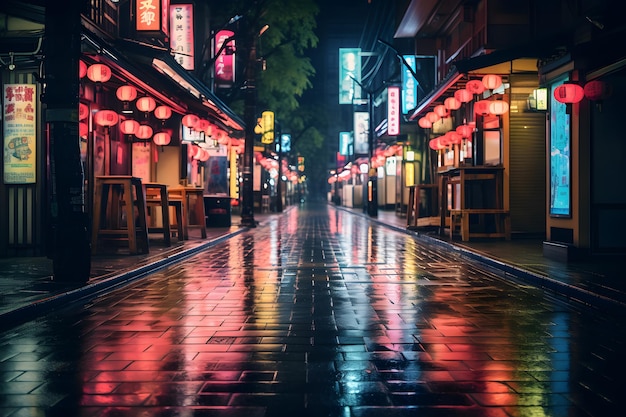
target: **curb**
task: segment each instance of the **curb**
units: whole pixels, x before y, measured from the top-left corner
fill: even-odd
[[[54,295],[4,313],[0,314],[0,329],[4,330],[32,320],[55,309],[73,302],[92,299],[107,292],[129,284],[149,274],[179,262],[196,254],[201,251],[218,244],[250,229],[243,227],[237,230],[191,248],[185,249],[163,258],[134,269],[130,269],[97,282],[85,285],[69,291]]]

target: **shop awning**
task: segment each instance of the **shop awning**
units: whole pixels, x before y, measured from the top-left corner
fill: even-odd
[[[414,120],[431,110],[435,105],[443,104],[444,99],[453,94],[457,89],[464,88],[466,82],[490,73],[502,75],[518,73],[537,73],[537,59],[553,51],[553,47],[544,47],[528,46],[508,49],[494,52],[458,61],[454,63],[445,79],[420,101],[415,109],[410,112],[409,120]]]
[[[178,64],[166,48],[126,40],[118,42],[114,45],[106,43],[91,33],[83,33],[83,42],[88,43],[96,53],[93,60],[100,60],[110,65],[120,74],[129,81],[153,95],[157,99],[180,113],[192,112],[201,117],[205,117],[229,133],[239,132],[243,133],[245,126],[242,120],[235,114],[209,90],[207,86]]]

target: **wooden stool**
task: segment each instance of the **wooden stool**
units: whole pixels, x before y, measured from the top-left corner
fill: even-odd
[[[170,201],[181,201],[182,207],[183,239],[189,239],[189,228],[199,228],[201,232],[201,238],[207,238],[206,227],[206,222],[203,193],[203,188],[191,187],[170,187],[168,190],[168,196]]]
[[[171,243],[171,237],[169,211],[169,205],[167,187],[165,184],[150,183],[144,183],[144,185],[146,196],[146,206],[148,209],[153,208],[160,210],[161,216],[162,227],[156,227],[152,225],[148,225],[148,232],[159,233],[163,234],[165,245],[169,246]],[[151,221],[155,221],[152,217]]]
[[[92,232],[92,253],[97,253],[97,247],[99,239],[113,239],[117,240],[124,239],[128,241],[130,254],[149,253],[148,234],[146,223],[146,208],[143,189],[140,178],[129,176],[97,176],[95,181],[94,210]],[[122,223],[122,214],[126,219],[126,227]],[[135,207],[138,211],[135,219]],[[120,206],[124,208],[120,214]]]
[[[174,208],[174,212],[176,221],[175,223],[178,242],[184,240],[184,221],[182,205],[182,200],[172,200],[168,199],[168,206]],[[170,222],[170,228],[172,225]]]

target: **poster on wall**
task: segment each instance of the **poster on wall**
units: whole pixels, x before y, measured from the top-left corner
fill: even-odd
[[[4,178],[4,184],[31,184],[36,182],[36,104],[37,96],[35,84],[4,84],[3,89],[3,131],[4,135],[3,146]]]
[[[150,182],[150,168],[151,148],[151,144],[139,143],[132,143],[132,176],[136,177],[141,178],[142,182]]]
[[[210,157],[208,161],[205,164],[205,190],[208,195],[228,194],[228,159],[224,156],[217,157]]]
[[[571,217],[571,199],[570,197],[571,187],[570,154],[571,156],[570,119],[566,105],[559,102],[554,98],[554,90],[560,85],[564,83],[567,79],[561,79],[560,81],[553,84],[550,96],[551,100],[550,123],[550,215],[554,217]]]

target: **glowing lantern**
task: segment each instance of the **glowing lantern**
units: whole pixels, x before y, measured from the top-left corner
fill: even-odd
[[[86,75],[92,82],[101,83],[109,81],[112,75],[110,68],[104,64],[94,64],[88,67]]]
[[[491,90],[493,90],[499,88],[502,84],[502,79],[499,75],[493,74],[487,74],[482,78],[482,82],[485,88]]]
[[[438,116],[442,118],[448,117],[449,116],[448,109],[443,105],[438,105],[434,107],[434,113]]]
[[[138,139],[143,140],[147,140],[151,138],[153,134],[153,128],[148,125],[140,124],[135,134],[135,135]]]
[[[433,112],[428,112],[425,116],[425,117],[429,122],[434,123],[440,120],[440,116]]]
[[[89,113],[89,109],[87,105],[83,103],[79,103],[79,120],[83,120],[87,117]]]
[[[111,110],[101,110],[96,112],[94,116],[94,121],[97,125],[105,127],[109,127],[114,125],[118,123],[119,117],[115,111]]]
[[[135,87],[130,85],[121,85],[116,91],[116,96],[120,101],[125,102],[129,102],[134,100],[137,96],[137,91]]]
[[[456,91],[455,90],[454,96],[458,101],[462,103],[466,103],[472,100],[473,98],[473,94],[466,89],[460,89]]]
[[[196,130],[199,132],[207,132],[205,131],[209,129],[210,123],[205,119],[199,119],[194,128]]]
[[[153,98],[148,96],[145,96],[138,99],[137,98],[136,106],[138,110],[144,112],[144,113],[148,113],[154,110],[156,106],[156,102]]]
[[[81,60],[79,60],[79,78],[84,78],[87,74],[87,66],[85,62]]]
[[[481,100],[475,103],[474,104],[474,112],[479,115],[485,115],[489,114],[489,107],[491,102],[488,100]]]
[[[138,130],[140,125],[136,120],[130,119],[124,119],[120,124],[120,129],[123,134],[128,135],[134,135],[137,131]]]
[[[422,128],[427,129],[432,127],[432,122],[431,122],[425,117],[423,117],[418,120],[418,125]]]
[[[597,80],[593,80],[586,83],[584,87],[584,94],[588,99],[593,100],[602,100],[608,98],[611,94],[611,89],[609,84],[603,81]]]
[[[468,125],[460,125],[454,130],[464,138],[468,138],[472,135],[473,131],[472,127]]]
[[[461,101],[454,97],[449,97],[444,100],[444,105],[446,109],[452,110],[456,110],[460,108],[462,103],[461,102]]]
[[[485,86],[484,85],[481,81],[477,80],[471,80],[467,82],[465,89],[472,94],[480,94],[485,90]]]
[[[199,117],[193,114],[186,114],[182,119],[182,124],[186,127],[193,129],[199,121]]]
[[[555,88],[554,93],[554,98],[561,103],[567,104],[580,102],[584,96],[584,89],[580,85],[572,83],[564,83]]]
[[[170,118],[172,114],[172,112],[171,108],[165,105],[157,106],[154,110],[154,115],[156,118],[164,121]]]
[[[450,131],[448,132],[447,132],[445,136],[446,136],[450,144],[460,144],[462,141],[462,136],[455,131]]]
[[[168,145],[171,141],[171,137],[169,133],[165,132],[159,132],[154,135],[153,140],[156,145],[160,146],[164,146]]]
[[[497,100],[495,101],[491,101],[489,105],[489,113],[496,115],[501,115],[509,111],[509,104],[506,102],[501,100]]]
[[[88,127],[87,123],[84,122],[80,122],[79,125],[79,133],[80,137],[86,137],[88,133]]]

